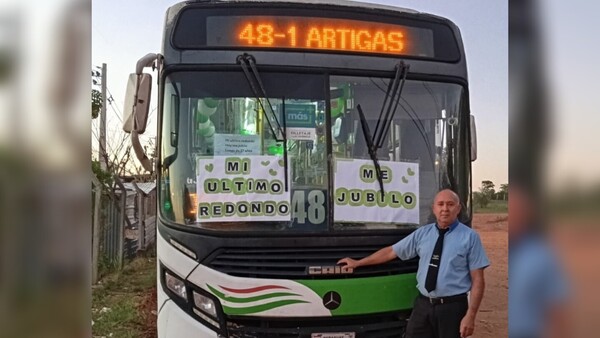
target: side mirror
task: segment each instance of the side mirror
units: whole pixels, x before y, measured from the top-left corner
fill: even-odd
[[[143,73],[141,74],[130,74],[127,86],[124,108],[124,113],[123,130],[128,133],[134,131],[140,134],[144,133],[146,128],[151,96],[151,92],[152,78],[150,74]]]
[[[477,158],[477,137],[476,128],[475,117],[472,115],[470,115],[470,143],[471,157],[471,161],[474,162]]]
[[[152,161],[146,155],[139,139],[139,135],[145,132],[149,110],[151,95],[151,75],[143,73],[143,68],[152,66],[154,69],[154,63],[160,56],[156,54],[149,53],[136,62],[136,74],[130,74],[127,86],[123,116],[124,114],[123,130],[128,133],[131,133],[131,137],[132,147],[136,156],[145,170],[152,172],[153,168]]]

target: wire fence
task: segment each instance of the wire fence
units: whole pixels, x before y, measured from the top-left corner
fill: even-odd
[[[91,282],[96,283],[100,277],[102,271],[109,270],[121,270],[128,261],[136,257],[140,251],[145,251],[156,243],[156,189],[152,185],[141,188],[135,183],[123,183],[120,178],[115,177],[113,187],[106,187],[93,176],[92,183],[93,216],[92,261],[93,270]]]

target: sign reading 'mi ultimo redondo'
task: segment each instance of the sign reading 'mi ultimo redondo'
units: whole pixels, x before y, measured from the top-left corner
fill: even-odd
[[[285,179],[283,159],[277,156],[216,156],[212,158],[199,158],[198,163],[197,193],[198,199],[197,222],[275,221],[290,221],[294,215],[291,200],[292,184],[288,183],[289,190],[285,192]],[[338,222],[370,222],[419,224],[419,211],[418,200],[419,184],[418,163],[380,161],[385,194],[381,194],[373,162],[369,160],[337,160],[335,164],[334,193],[334,220]]]
[[[238,157],[216,156],[212,158],[199,158],[198,163],[198,176],[197,183],[198,201],[197,218],[199,222],[248,221],[287,221],[291,220],[290,201],[290,192],[285,190],[285,178],[283,160],[276,156],[256,156]]]

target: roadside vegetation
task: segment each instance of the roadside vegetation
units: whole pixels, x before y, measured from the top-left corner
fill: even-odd
[[[479,204],[475,203],[474,206],[474,210],[473,208],[474,213],[508,213],[508,205],[507,201],[503,201],[493,200],[495,201],[490,201],[485,207],[481,207]]]
[[[122,271],[109,274],[102,278],[99,283],[92,288],[92,333],[94,338],[107,337],[124,338],[155,337],[157,332],[149,332],[155,327],[156,307],[155,299],[156,267],[156,257],[139,257],[127,264]]]
[[[497,191],[494,183],[489,180],[483,180],[478,191],[473,192],[473,204],[475,213],[508,213],[508,184],[501,184]]]

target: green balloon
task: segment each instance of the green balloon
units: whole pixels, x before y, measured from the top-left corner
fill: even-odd
[[[210,108],[214,108],[217,107],[220,101],[216,99],[208,97],[203,99],[205,105]]]
[[[196,122],[199,123],[204,123],[208,121],[209,119],[209,117],[205,115],[198,113],[196,113]]]

